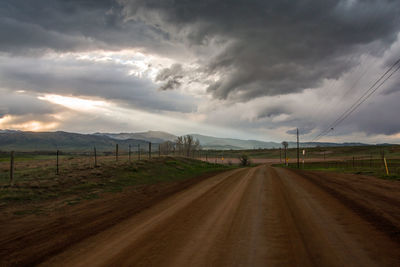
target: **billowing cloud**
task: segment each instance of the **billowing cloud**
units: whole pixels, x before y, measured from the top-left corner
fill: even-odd
[[[293,137],[293,129],[299,128],[303,139],[310,139],[328,126],[361,95],[399,57],[400,49],[400,2],[388,0],[359,1],[355,0],[310,0],[288,1],[234,0],[176,1],[160,0],[39,0],[35,1],[15,0],[0,1],[0,126],[23,129],[61,129],[81,132],[147,130],[176,130],[175,134],[195,132],[211,135],[218,133],[235,137],[282,141]],[[327,140],[354,138],[375,142],[399,139],[399,75],[395,75],[389,81],[354,113],[328,135]],[[106,103],[95,113],[89,108],[76,109],[76,105],[84,107],[89,103]]]
[[[38,0],[34,3],[22,0],[5,0],[0,2],[0,50],[12,54],[23,54],[36,55],[45,53],[49,51],[66,52],[89,51],[99,49],[116,51],[123,49],[134,47],[175,55],[182,54],[182,49],[170,44],[167,36],[158,29],[138,21],[126,21],[122,11],[122,7],[115,0],[87,0],[83,1],[77,0],[68,1],[58,0]]]
[[[0,65],[0,78],[4,87],[16,90],[22,90],[40,93],[81,96],[87,96],[101,98],[113,101],[117,101],[133,107],[146,110],[161,111],[165,110],[174,111],[189,112],[193,110],[193,104],[195,101],[192,97],[183,95],[176,92],[157,92],[156,86],[152,81],[150,77],[140,77],[130,74],[134,66],[117,62],[112,60],[104,61],[100,61],[85,59],[79,59],[73,54],[69,56],[41,58],[13,57],[11,61],[9,57],[2,57]]]
[[[164,91],[165,90],[170,90],[175,89],[180,87],[182,83],[181,80],[184,76],[183,69],[181,64],[173,64],[171,67],[162,69],[158,74],[155,81],[159,81],[164,82],[162,86],[161,85],[160,90]]]
[[[239,100],[246,100],[265,95],[275,95],[299,92],[307,88],[314,88],[320,86],[324,79],[337,79],[346,71],[359,62],[359,57],[365,53],[381,53],[393,43],[400,28],[400,1],[350,1],[346,0],[314,1],[301,1],[291,2],[278,0],[272,1],[226,1],[222,0],[198,1],[175,1],[121,0],[125,11],[130,18],[142,21],[149,25],[156,27],[179,40],[183,39],[192,45],[208,45],[210,40],[217,39],[231,43],[221,53],[208,59],[204,67],[204,72],[220,74],[220,79],[209,85],[208,90],[215,98],[225,99],[230,97]]]

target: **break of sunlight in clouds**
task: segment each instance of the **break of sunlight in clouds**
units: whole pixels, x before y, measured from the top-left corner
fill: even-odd
[[[45,95],[43,96],[39,96],[38,99],[51,102],[52,103],[61,105],[68,108],[80,111],[92,111],[98,109],[105,108],[111,105],[104,101],[94,100],[84,99],[75,97],[71,97],[58,95]]]
[[[69,97],[57,95],[46,95],[44,96],[39,96],[38,99],[62,106],[72,110],[73,112],[62,110],[57,114],[52,117],[59,122],[49,123],[41,123],[42,129],[48,129],[61,123],[78,122],[86,120],[95,123],[96,119],[92,115],[101,115],[101,121],[107,123],[112,122],[114,125],[119,123],[137,131],[156,130],[160,127],[166,131],[182,135],[189,132],[194,133],[201,133],[214,132],[222,135],[226,132],[226,128],[216,126],[208,125],[202,122],[205,116],[200,114],[190,114],[182,116],[182,114],[170,112],[163,114],[156,114],[130,108],[122,107],[115,103],[97,100],[91,100],[74,97]],[[240,137],[245,138],[247,133],[231,129],[231,134]],[[26,123],[23,127],[23,129],[28,129],[29,124],[37,130],[39,125]],[[23,124],[15,124],[14,128],[22,129]],[[112,128],[104,128],[108,131],[112,131]],[[91,133],[90,129],[85,131]]]
[[[140,78],[149,78],[155,81],[156,76],[160,70],[169,66],[175,62],[170,59],[165,57],[161,57],[153,54],[146,53],[142,51],[133,49],[125,49],[120,51],[114,51],[100,50],[85,52],[79,52],[66,54],[65,56],[71,56],[77,59],[77,60],[90,61],[102,63],[107,63],[107,62],[118,65],[126,65],[129,69],[128,75],[132,75],[136,76]]]
[[[16,122],[14,122],[14,116],[7,115],[2,118],[0,118],[0,128],[3,129],[14,129],[26,131],[42,131],[55,130],[60,124],[56,122],[47,122],[49,123],[33,120],[25,121],[20,123]]]

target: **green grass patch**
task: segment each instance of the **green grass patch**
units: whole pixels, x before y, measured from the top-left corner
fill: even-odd
[[[34,203],[54,199],[61,197],[72,198],[65,204],[73,205],[83,200],[95,199],[99,197],[102,192],[121,192],[127,187],[138,185],[151,184],[176,181],[192,178],[206,173],[231,169],[238,167],[210,163],[192,159],[184,158],[161,157],[147,160],[128,162],[112,162],[102,163],[99,167],[95,168],[82,164],[78,166],[72,164],[68,169],[64,165],[59,176],[55,174],[54,166],[27,169],[19,173],[14,186],[8,186],[8,177],[4,177],[2,185],[0,189],[0,202],[7,203]]]
[[[355,146],[321,147],[300,148],[300,153],[304,149],[306,152],[305,158],[324,159],[324,158],[328,160],[333,158],[344,157],[368,157],[379,158],[382,152],[389,158],[400,158],[400,145],[371,145],[369,146]],[[232,158],[237,158],[243,153],[254,159],[261,158],[277,159],[280,158],[284,159],[284,151],[277,148],[271,149],[261,149],[239,150],[226,150],[222,151],[214,150],[209,150],[207,154],[209,158],[219,157]],[[297,149],[294,147],[290,147],[287,151],[287,158],[294,159],[297,155]]]

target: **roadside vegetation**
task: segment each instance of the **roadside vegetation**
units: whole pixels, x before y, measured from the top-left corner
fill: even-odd
[[[392,180],[396,180],[400,181],[400,159],[393,159],[387,160],[387,164],[389,175],[387,174],[386,167],[382,159],[375,159],[374,158],[357,160],[356,158],[348,160],[343,160],[312,162],[300,163],[300,169],[318,171],[327,171],[345,173],[350,173],[354,174],[375,176],[375,177]],[[289,163],[287,167],[289,168],[293,168],[297,169],[297,163]],[[286,167],[284,164],[277,164],[274,166]]]
[[[128,161],[124,158],[117,162],[111,158],[99,158],[99,165],[95,168],[90,163],[88,158],[66,156],[62,160],[64,164],[57,176],[54,164],[54,158],[50,160],[39,155],[38,158],[27,156],[19,159],[16,169],[16,178],[13,186],[9,186],[8,169],[8,162],[0,162],[0,210],[11,205],[39,204],[46,201],[59,202],[58,205],[74,205],[85,199],[99,198],[102,193],[122,191],[126,188],[134,186],[177,181],[188,179],[237,167],[210,163],[193,159],[180,157],[160,157],[149,159]],[[40,207],[29,211],[19,211],[19,213],[40,213]]]
[[[352,158],[353,156],[359,158],[363,157],[367,158],[368,157],[379,158],[383,152],[389,158],[400,158],[400,145],[372,145],[370,146],[356,146],[334,147],[319,147],[305,148],[300,147],[300,153],[304,149],[305,151],[304,159],[322,159],[343,158]],[[284,159],[284,149],[274,148],[272,149],[262,149],[240,150],[208,150],[207,152],[210,157],[217,156],[223,156],[227,158],[237,158],[243,154],[255,159],[259,158],[278,159],[280,158]],[[297,154],[296,148],[288,146],[287,155],[289,159],[295,159]],[[300,158],[303,158],[302,154]]]

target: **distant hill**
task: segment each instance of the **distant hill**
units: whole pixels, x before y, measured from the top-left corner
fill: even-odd
[[[56,132],[35,132],[13,131],[4,131],[0,131],[0,150],[5,151],[15,150],[16,151],[52,151],[57,149],[65,151],[91,151],[95,145],[98,151],[113,151],[118,142],[121,151],[128,149],[129,144],[136,146],[139,144],[145,149],[147,149],[148,145],[147,141],[130,139],[124,140],[117,140],[106,136],[102,136],[86,134],[69,133],[60,131]]]
[[[196,134],[190,134],[195,138],[199,140],[201,145],[205,149],[226,149],[224,150],[232,149],[236,150],[241,149],[265,148],[276,148],[280,146],[280,144],[275,142],[268,142],[253,140],[246,140],[227,138],[219,138],[215,137]]]
[[[307,142],[301,143],[300,141],[300,145],[303,147],[336,147],[355,146],[368,146],[369,144],[360,143],[356,142],[348,143],[341,143],[323,142]],[[292,148],[297,146],[297,143],[295,142],[288,142],[290,147]]]
[[[69,151],[91,151],[95,145],[98,151],[113,151],[117,143],[119,144],[121,151],[126,150],[130,144],[134,146],[140,145],[145,151],[148,147],[148,142],[155,144],[161,143],[167,141],[172,141],[177,138],[175,135],[159,131],[153,131],[134,133],[107,133],[81,134],[58,131],[56,132],[29,132],[9,130],[0,130],[0,150],[5,151],[15,150],[18,151],[60,150]],[[278,148],[282,145],[277,142],[267,142],[255,140],[245,140],[229,138],[221,138],[197,134],[189,134],[198,139],[203,149],[229,150],[264,149]],[[307,142],[300,143],[301,147],[314,147],[319,146],[323,147],[344,146],[363,146],[367,144],[359,143],[330,143]],[[289,148],[297,147],[295,142],[289,142]],[[155,145],[153,150],[158,150]]]
[[[157,143],[161,143],[165,141],[173,141],[178,137],[176,136],[165,132],[159,131],[146,131],[148,132],[128,133],[95,133],[95,135],[106,136],[114,139],[121,140],[132,139],[143,140],[148,142]]]
[[[246,149],[261,148],[269,148],[278,147],[280,143],[270,142],[266,142],[254,140],[245,140],[226,138],[219,138],[215,137],[196,134],[189,134],[199,140],[201,145],[203,149],[234,150]],[[105,136],[119,140],[124,140],[130,138],[143,140],[154,143],[161,143],[167,141],[172,141],[176,140],[177,136],[165,132],[157,131],[147,131],[149,132],[131,133],[96,133],[95,135]]]
[[[226,138],[220,138],[202,135],[196,134],[190,134],[194,137],[200,141],[201,146],[205,149],[222,149],[226,150],[231,149],[237,150],[244,149],[266,149],[277,148],[281,147],[281,143],[275,142],[268,142],[256,140],[246,140]],[[358,143],[348,143],[310,142],[300,143],[300,147],[315,147],[319,146],[323,147],[346,146],[363,146],[368,144]],[[288,142],[288,147],[293,148],[297,146],[297,142]]]

